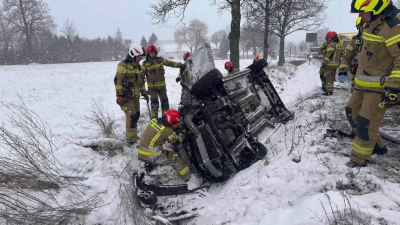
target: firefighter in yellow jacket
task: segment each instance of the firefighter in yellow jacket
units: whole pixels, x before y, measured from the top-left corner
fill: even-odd
[[[188,182],[189,189],[192,189],[201,184],[201,179],[191,173],[190,169],[179,155],[171,151],[163,150],[163,144],[168,142],[176,146],[182,143],[185,137],[184,132],[176,136],[173,129],[179,125],[180,121],[180,114],[177,110],[169,109],[164,114],[162,118],[153,118],[142,135],[139,145],[138,155],[138,159],[141,160],[159,165],[171,165],[179,174],[182,179]]]
[[[326,52],[326,48],[328,44],[328,36],[330,32],[329,30],[326,34],[325,38],[325,42],[320,46],[318,53],[318,55],[323,56],[324,56]],[[322,90],[326,91],[325,90],[325,75],[324,64],[321,64],[319,73],[322,87],[321,85]]]
[[[325,85],[325,91],[324,95],[332,95],[333,91],[335,75],[336,75],[336,71],[338,67],[343,53],[343,49],[342,44],[339,43],[339,39],[337,33],[333,31],[331,31],[328,36],[328,43],[324,57],[322,63],[323,64],[325,79],[324,77]]]
[[[167,60],[161,57],[157,57],[158,51],[155,45],[150,45],[146,48],[147,58],[143,63],[142,66],[147,79],[148,92],[149,92],[151,100],[151,118],[158,118],[159,102],[160,98],[161,104],[162,114],[166,112],[169,108],[169,104],[166,87],[165,78],[165,71],[164,66],[167,66],[177,68],[185,67],[185,64],[180,63]]]
[[[143,47],[139,45],[133,44],[130,48],[125,60],[121,61],[118,65],[116,75],[114,79],[115,86],[117,99],[116,100],[117,103],[121,108],[124,112],[126,116],[126,138],[128,143],[132,144],[136,141],[137,137],[137,123],[139,119],[140,115],[140,106],[139,102],[140,94],[145,97],[148,102],[149,98],[146,92],[144,82],[144,76],[141,72],[141,67],[139,63],[144,55],[144,51]]]
[[[392,105],[397,104],[399,100],[397,92],[385,91],[385,87],[394,87],[398,88],[400,85],[400,17],[397,15],[399,11],[389,0],[374,0],[370,1],[360,0],[353,0],[351,4],[351,13],[359,13],[366,25],[362,36],[363,46],[358,56],[358,68],[356,73],[354,90],[348,102],[346,109],[346,114],[349,121],[356,133],[351,152],[351,160],[347,165],[351,167],[357,167],[366,166],[370,158],[371,154],[377,153],[382,155],[388,152],[385,144],[379,134],[379,127],[386,111]]]
[[[228,61],[225,63],[225,68],[228,72],[228,74],[232,74],[240,71],[240,69],[236,68],[234,68],[232,62]]]
[[[190,82],[189,77],[187,72],[187,68],[186,68],[182,71],[180,71],[179,75],[176,79],[177,84],[179,81],[184,80],[182,81],[188,84],[190,84]],[[192,54],[189,52],[185,52],[183,56],[183,60],[186,61],[186,59]],[[181,100],[182,98],[185,93],[184,89],[182,87],[181,96]]]
[[[339,67],[339,82],[344,83],[347,72],[350,68],[351,75],[355,76],[358,64],[357,63],[357,59],[356,57],[361,50],[362,46],[362,37],[364,22],[363,22],[361,17],[358,17],[357,21],[356,22],[356,27],[358,30],[358,34],[352,38],[346,48],[345,54],[342,56],[341,63]],[[352,90],[353,92],[354,84],[354,79],[353,77]]]

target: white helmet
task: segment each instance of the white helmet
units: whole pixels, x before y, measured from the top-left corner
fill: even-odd
[[[132,58],[136,56],[144,56],[144,48],[141,46],[137,44],[132,44],[129,49],[129,52],[128,53]]]

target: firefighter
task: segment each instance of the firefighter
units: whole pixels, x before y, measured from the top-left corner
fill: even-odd
[[[180,121],[180,114],[177,110],[169,109],[164,114],[162,118],[152,119],[143,134],[140,143],[139,142],[138,158],[140,160],[159,165],[171,165],[179,174],[182,179],[188,182],[188,188],[193,189],[201,184],[202,180],[194,174],[192,174],[189,168],[180,156],[174,152],[165,150],[163,150],[163,144],[168,142],[175,146],[177,146],[183,142],[186,131],[182,130],[178,136],[175,135],[174,128],[178,128]]]
[[[322,56],[325,55],[327,45],[329,44],[328,41],[328,36],[330,32],[329,30],[326,34],[325,38],[325,42],[320,46],[318,53],[318,55]],[[322,87],[321,85],[322,90],[325,91],[325,75],[324,66],[325,65],[321,64],[319,73]]]
[[[347,72],[350,66],[350,72],[353,76],[352,89],[351,91],[353,91],[354,85],[354,77],[356,73],[357,67],[358,66],[356,57],[361,50],[362,44],[362,35],[364,23],[361,17],[358,17],[357,21],[356,22],[356,27],[358,30],[358,34],[352,38],[352,39],[348,45],[347,45],[345,53],[341,59],[341,63],[339,67],[339,82],[344,83]]]
[[[325,78],[324,79],[325,87],[325,91],[324,95],[332,95],[333,91],[335,75],[336,75],[336,71],[339,65],[340,60],[343,54],[343,49],[342,44],[339,43],[339,38],[336,32],[332,31],[330,31],[328,37],[328,43],[324,56],[322,63],[323,65]]]
[[[181,81],[183,77],[183,82],[188,83],[186,84],[190,84],[190,82],[187,71],[187,68],[184,69],[184,70],[180,72],[178,78],[177,76],[176,81],[177,83]],[[189,52],[185,52],[183,56],[183,60],[186,61],[186,59],[192,54]],[[181,96],[181,100],[185,92],[183,88],[182,87]]]
[[[241,71],[237,68],[234,68],[232,63],[229,61],[228,60],[225,64],[225,68],[228,72],[228,74],[232,74]]]
[[[151,102],[151,118],[158,118],[159,102],[159,98],[161,103],[162,115],[169,109],[169,105],[166,87],[165,78],[165,71],[164,66],[184,69],[186,66],[180,63],[167,60],[161,57],[157,57],[158,51],[157,47],[151,43],[146,49],[147,58],[142,64],[144,72],[146,76],[147,80],[148,91],[150,96]]]
[[[253,64],[260,60],[259,55],[260,54],[256,54],[256,55],[253,61]]]
[[[139,63],[144,55],[144,51],[143,47],[139,45],[133,44],[130,48],[125,60],[121,61],[118,65],[116,75],[114,79],[115,86],[117,99],[116,100],[117,104],[122,108],[120,109],[124,111],[126,118],[126,138],[128,143],[132,144],[136,141],[137,137],[137,123],[139,119],[140,115],[140,106],[139,102],[140,94],[149,102],[149,97],[146,92],[144,82],[144,76],[141,72],[141,67]]]
[[[379,134],[379,127],[386,111],[390,107],[398,103],[399,99],[398,93],[387,91],[385,93],[385,87],[400,87],[400,17],[396,15],[399,11],[389,0],[374,0],[367,2],[364,0],[353,0],[351,4],[351,13],[358,13],[366,24],[362,36],[363,47],[357,57],[358,65],[354,82],[355,82],[354,90],[350,98],[346,107],[346,115],[352,127],[356,133],[353,143],[350,162],[346,165],[350,167],[359,167],[366,166],[372,154],[385,155],[388,151],[382,138]]]

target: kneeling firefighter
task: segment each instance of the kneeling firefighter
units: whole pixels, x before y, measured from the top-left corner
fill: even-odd
[[[366,24],[362,37],[363,46],[358,56],[358,66],[354,82],[355,82],[354,90],[350,98],[346,107],[346,115],[353,129],[356,133],[353,143],[350,162],[346,165],[350,167],[359,167],[366,166],[370,159],[371,155],[375,153],[382,155],[386,154],[388,151],[382,138],[379,134],[379,127],[387,109],[399,102],[399,93],[391,89],[399,90],[400,82],[400,16],[396,16],[400,11],[394,6],[390,0],[375,0],[369,1],[367,5],[365,0],[353,0],[351,4],[351,13],[358,13]]]
[[[171,143],[173,145],[177,146],[184,141],[186,131],[177,129],[180,133],[177,137],[174,132],[174,128],[178,128],[180,120],[180,114],[177,110],[169,109],[164,114],[162,118],[152,119],[143,134],[139,144],[138,159],[141,160],[159,165],[171,165],[179,174],[183,180],[187,181],[189,189],[193,189],[201,185],[202,180],[194,174],[192,174],[189,168],[180,156],[176,153],[171,151],[163,150],[163,144],[167,142]]]
[[[116,100],[117,104],[120,105],[121,109],[125,113],[126,117],[126,139],[129,144],[133,144],[137,139],[137,123],[139,119],[140,115],[140,101],[139,103],[140,93],[149,102],[149,96],[147,95],[144,83],[144,76],[141,72],[141,67],[139,63],[144,55],[144,50],[142,46],[136,44],[132,44],[130,48],[125,60],[121,61],[118,65],[116,75],[114,81],[116,92],[117,99]]]

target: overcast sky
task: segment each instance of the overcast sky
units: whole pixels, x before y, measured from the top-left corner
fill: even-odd
[[[152,21],[150,16],[146,14],[151,4],[156,4],[159,0],[120,0],[116,1],[110,0],[45,0],[48,4],[57,26],[57,32],[60,33],[63,22],[67,20],[73,21],[81,37],[91,38],[90,39],[99,37],[104,38],[110,35],[114,35],[119,27],[124,39],[130,39],[138,43],[144,34],[147,40],[153,31],[160,40],[173,40],[174,26],[174,22],[169,23],[170,27],[160,27],[156,25],[151,25]],[[192,0],[187,9],[185,16],[184,22],[188,22],[192,19],[196,18],[208,24],[209,30],[208,34],[209,36],[218,30],[223,29],[230,24],[230,10],[218,16],[217,7],[209,5],[209,0]],[[350,0],[331,0],[328,6],[326,27],[338,32],[352,32],[356,31],[354,26],[358,14],[350,14]],[[301,31],[291,34],[285,42],[292,41],[296,43],[305,40],[305,32]]]

